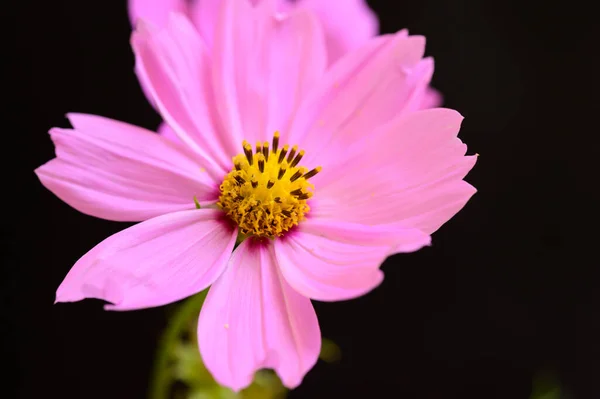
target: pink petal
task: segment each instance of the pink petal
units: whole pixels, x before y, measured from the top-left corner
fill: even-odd
[[[358,297],[370,291],[379,285],[383,279],[383,274],[378,268],[390,254],[401,252],[412,252],[430,244],[430,236],[418,230],[390,225],[370,226],[311,218],[301,223],[297,230],[283,239],[275,241],[275,252],[282,274],[293,288],[301,294],[316,300],[327,301],[343,300]]]
[[[419,66],[424,51],[425,41],[423,37],[417,36],[407,37],[405,31],[392,36],[380,36],[359,49],[350,53],[333,66],[315,89],[303,102],[290,128],[290,142],[298,142],[307,151],[302,163],[309,164],[313,163],[320,164],[325,168],[327,163],[334,160],[336,154],[343,155],[345,147],[405,111],[411,111],[410,105],[414,90],[423,86],[421,79],[428,79],[427,74],[421,73]],[[417,71],[420,79],[412,78],[413,71]]]
[[[186,0],[128,0],[128,6],[130,19],[133,26],[135,26],[140,18],[158,27],[166,26],[169,13],[174,12],[186,13],[188,8]]]
[[[97,298],[112,302],[105,308],[115,310],[129,310],[159,306],[176,301],[201,291],[214,282],[223,271],[235,243],[237,232],[219,219],[223,215],[219,210],[200,210],[178,212],[157,217],[133,226],[110,237],[99,244],[80,259],[73,267],[57,290],[56,302],[71,302],[89,298]]]
[[[251,383],[255,372],[262,368],[274,368],[286,387],[293,388],[300,384],[304,376],[316,363],[320,348],[320,332],[316,315],[309,299],[297,294],[282,277],[275,264],[274,256],[265,244],[257,244],[248,238],[234,251],[227,269],[210,289],[200,315],[198,327],[198,340],[203,361],[218,383],[238,391]]]
[[[411,70],[406,78],[405,85],[410,88],[402,108],[402,112],[398,112],[395,116],[397,116],[422,109],[424,109],[423,105],[431,99],[429,98],[431,89],[429,86],[434,70],[434,61],[430,56],[419,61]]]
[[[202,37],[209,48],[212,48],[214,38],[214,34],[218,19],[220,6],[223,0],[194,0],[190,6],[190,16]]]
[[[327,63],[327,55],[324,45],[321,27],[317,19],[310,12],[298,11],[290,13],[288,17],[276,23],[270,37],[265,39],[269,44],[268,53],[264,55],[269,61],[269,75],[265,74],[265,87],[267,103],[267,125],[265,129],[269,138],[275,130],[280,130],[289,123],[294,111],[298,108],[302,100],[324,75]]]
[[[182,142],[194,150],[203,161],[212,165],[213,172],[221,177],[230,170],[231,157],[238,152],[239,143],[232,140],[232,136],[222,130],[216,116],[210,80],[210,61],[208,52],[198,33],[185,16],[178,14],[171,14],[166,27],[160,31],[140,23],[131,40],[136,57],[136,71],[143,86],[147,88],[154,103],[164,119],[175,132]]]
[[[456,137],[463,117],[458,112],[447,109],[431,109],[416,112],[397,119],[374,132],[369,136],[347,148],[345,161],[322,171],[319,175],[318,199],[310,215],[367,224],[398,223],[432,233],[461,209],[477,190],[462,180],[475,164],[476,156],[465,156],[466,146]]]
[[[326,35],[328,55],[330,64],[336,61],[347,52],[360,46],[376,35],[379,29],[377,17],[375,13],[370,9],[366,1],[362,0],[300,0],[296,2],[297,8],[305,8],[315,12],[318,16],[323,26]]]
[[[52,129],[50,133],[56,147],[56,158],[38,168],[36,172],[43,185],[68,204],[86,214],[115,221],[140,221],[170,212],[194,208],[194,195],[204,205],[215,202],[218,197],[218,183],[205,173],[189,151],[168,141],[154,133],[138,127],[93,115],[68,114],[74,129]]]
[[[135,28],[140,20],[144,20],[146,24],[151,24],[157,28],[161,28],[167,25],[167,21],[171,12],[177,12],[185,14],[189,13],[187,0],[128,0],[129,15],[132,26]],[[144,94],[152,106],[156,108],[154,101],[150,93],[150,89],[146,85],[144,81],[140,81],[141,88]]]
[[[424,109],[440,107],[443,102],[443,97],[441,93],[433,88],[429,87],[426,91],[421,104],[420,109]]]
[[[163,137],[175,143],[181,144],[181,141],[177,135],[172,128],[171,128],[164,122],[162,122],[159,126],[157,130],[157,133]]]
[[[284,132],[286,124],[299,101],[321,76],[326,66],[326,54],[321,29],[313,14],[303,11],[290,13],[285,16],[274,17],[276,1],[263,1],[255,9],[245,0],[223,0],[219,20],[215,34],[213,69],[213,78],[218,110],[227,132],[232,135],[239,144],[244,138],[251,142],[269,140],[277,129]]]

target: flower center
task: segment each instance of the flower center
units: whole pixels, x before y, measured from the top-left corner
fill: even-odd
[[[279,132],[275,132],[270,151],[268,142],[256,144],[255,153],[247,140],[242,143],[243,153],[232,157],[234,168],[224,179],[220,187],[221,194],[217,204],[239,227],[242,234],[270,238],[282,235],[305,218],[305,214],[310,210],[306,200],[312,197],[314,187],[308,180],[320,171],[321,166],[310,170],[298,165],[304,154],[304,150],[298,151],[296,144],[290,150],[288,144],[279,149]]]

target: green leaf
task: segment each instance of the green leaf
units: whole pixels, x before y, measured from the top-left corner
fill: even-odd
[[[322,343],[321,351],[319,357],[322,360],[328,363],[334,363],[339,361],[341,357],[341,351],[338,345],[329,339],[323,338]]]
[[[176,380],[172,365],[175,355],[175,348],[180,341],[182,333],[188,329],[190,322],[197,318],[205,298],[208,290],[202,292],[191,297],[179,305],[176,312],[172,316],[159,342],[152,376],[149,391],[149,397],[152,399],[168,399],[171,386]]]
[[[180,303],[171,317],[159,345],[149,393],[151,399],[169,399],[174,398],[197,399],[278,399],[285,398],[287,391],[275,373],[271,370],[261,370],[256,373],[253,383],[248,387],[238,393],[219,385],[213,378],[206,368],[200,356],[196,339],[196,329],[198,316],[208,290],[206,290]],[[172,389],[176,383],[184,383],[183,396],[172,396]]]

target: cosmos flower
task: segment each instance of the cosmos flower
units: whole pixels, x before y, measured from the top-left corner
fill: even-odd
[[[56,302],[71,302],[93,297],[108,301],[107,309],[130,310],[165,305],[210,288],[198,321],[199,346],[204,362],[218,382],[238,391],[249,384],[256,369],[273,368],[287,387],[296,387],[316,362],[320,346],[320,330],[311,300],[332,301],[355,298],[377,287],[384,277],[379,265],[391,254],[414,251],[430,243],[430,235],[460,210],[476,190],[462,179],[476,162],[457,137],[462,118],[458,112],[447,109],[418,110],[433,72],[432,59],[423,58],[425,38],[401,32],[374,38],[327,69],[325,44],[319,22],[311,12],[297,9],[275,19],[267,1],[254,8],[245,0],[222,0],[212,48],[208,48],[186,16],[174,13],[162,30],[142,22],[132,36],[137,72],[158,110],[178,138],[169,139],[139,127],[93,115],[68,114],[73,129],[51,129],[57,157],[35,170],[43,185],[60,198],[83,213],[110,220],[141,222],[104,240],[76,262],[57,291]]]
[[[325,39],[327,56],[327,63],[331,65],[346,53],[359,47],[378,34],[379,26],[377,16],[369,7],[365,0],[248,0],[254,5],[263,2],[269,3],[280,12],[288,13],[294,10],[310,10],[320,22]],[[170,13],[175,12],[182,13],[193,23],[205,44],[210,49],[214,45],[215,27],[222,0],[129,0],[128,5],[131,23],[134,27],[140,18],[157,27],[164,27],[167,23]],[[440,106],[442,102],[442,95],[436,90],[428,86],[422,97],[419,109],[426,109]],[[163,123],[158,127],[158,132],[169,137],[175,137],[169,125]],[[142,89],[152,104],[152,97],[142,81]]]
[[[379,29],[377,16],[369,7],[365,0],[265,0],[269,2],[273,2],[278,12],[289,12],[295,10],[311,10],[320,21],[324,32],[329,62],[334,62],[347,52],[360,46],[376,35]],[[140,18],[158,27],[166,26],[170,12],[178,12],[186,15],[195,26],[207,46],[211,48],[214,42],[215,26],[218,19],[218,13],[222,0],[129,0],[129,14],[133,27]],[[264,0],[244,0],[256,5]]]

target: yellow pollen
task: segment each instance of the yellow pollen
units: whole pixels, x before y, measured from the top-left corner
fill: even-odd
[[[256,142],[254,153],[251,145],[245,141],[241,144],[244,152],[232,158],[234,168],[226,176],[220,186],[220,196],[217,205],[226,212],[227,216],[237,224],[242,234],[270,238],[281,236],[304,219],[306,214],[310,209],[306,201],[312,197],[314,187],[308,180],[322,170],[320,166],[310,170],[298,165],[305,154],[304,150],[299,151],[296,145],[290,149],[287,144],[280,148],[279,141],[279,132],[274,133],[271,149],[268,142]]]

